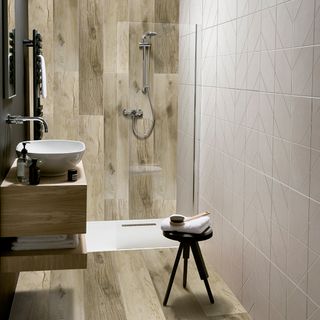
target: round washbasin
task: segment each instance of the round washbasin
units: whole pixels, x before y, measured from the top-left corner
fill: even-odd
[[[39,163],[38,165],[40,169],[42,176],[57,176],[62,175],[66,173],[68,169],[72,169],[80,162],[85,151],[85,145],[82,141],[66,140],[36,140],[32,141],[24,141],[19,143],[16,148],[16,152],[19,158],[20,153],[23,148],[23,142],[28,142],[26,146],[28,153],[29,157],[38,159]]]

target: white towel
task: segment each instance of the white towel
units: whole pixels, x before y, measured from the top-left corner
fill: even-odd
[[[161,229],[164,231],[175,231],[189,233],[200,234],[206,230],[210,225],[210,219],[208,216],[204,216],[193,220],[187,221],[180,225],[176,224],[171,224],[170,221],[170,217],[169,217],[165,219],[161,222]]]
[[[44,235],[42,236],[32,236],[18,237],[17,240],[18,243],[26,243],[43,242],[67,240],[67,235],[50,235],[48,236]]]
[[[47,96],[47,89],[46,72],[46,66],[44,57],[41,55],[39,55],[41,63],[41,82],[42,80],[41,87],[41,94],[43,98],[46,98]]]
[[[36,243],[38,242],[32,243],[30,242],[20,243],[16,241],[12,243],[11,249],[14,251],[32,250],[36,250],[57,249],[67,249],[76,248],[79,244],[79,239],[78,235],[69,235],[66,240],[55,241],[51,241],[43,242],[43,241]]]

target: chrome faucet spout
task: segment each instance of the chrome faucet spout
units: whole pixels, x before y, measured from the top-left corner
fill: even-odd
[[[46,132],[48,132],[48,125],[46,121],[41,117],[22,116],[20,115],[11,115],[9,114],[6,121],[9,124],[22,124],[25,122],[39,122],[43,125],[45,133]]]

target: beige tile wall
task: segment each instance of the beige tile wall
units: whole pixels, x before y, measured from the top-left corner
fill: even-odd
[[[80,139],[85,142],[87,148],[84,158],[85,167],[88,180],[88,220],[100,220],[159,217],[168,215],[175,208],[177,117],[177,89],[179,0],[163,0],[31,0],[29,4],[29,29],[37,28],[43,35],[44,55],[46,59],[48,76],[48,97],[44,102],[44,117],[49,121],[49,132],[44,138]],[[142,107],[146,118],[139,122],[138,130],[143,131],[151,125],[149,104],[147,98],[140,93],[142,74],[142,54],[138,47],[138,43],[143,33],[152,29],[160,34],[153,39],[151,67],[151,98],[154,104],[156,119],[156,126],[150,138],[145,141],[136,140],[131,131],[131,121],[122,116],[122,109]],[[147,164],[158,165],[162,168],[161,173],[139,175],[130,173],[130,167]]]
[[[180,24],[199,23],[202,27],[202,55],[198,57],[202,67],[202,82],[200,174],[200,208],[214,211],[213,217],[215,236],[206,246],[206,258],[214,264],[250,313],[253,319],[262,320],[312,320],[320,319],[320,252],[319,247],[320,211],[319,94],[319,51],[320,0],[181,0],[180,5]],[[178,72],[185,76],[190,68],[186,65]],[[185,48],[189,42],[180,40],[180,49]]]

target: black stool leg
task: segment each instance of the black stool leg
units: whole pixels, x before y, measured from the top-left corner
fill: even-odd
[[[183,279],[183,287],[186,288],[187,280],[187,273],[188,261],[189,257],[190,247],[189,243],[185,243],[184,245],[183,254],[184,262]]]
[[[180,243],[180,244],[175,261],[171,274],[169,282],[166,293],[163,303],[164,306],[166,306],[170,293],[174,279],[178,265],[181,255],[183,248],[183,243]]]
[[[214,299],[212,293],[207,279],[208,277],[207,269],[206,268],[201,252],[198,242],[195,242],[191,244],[191,247],[194,257],[197,267],[201,280],[203,280],[205,284],[206,289],[208,294],[209,299],[212,304],[214,303]]]

